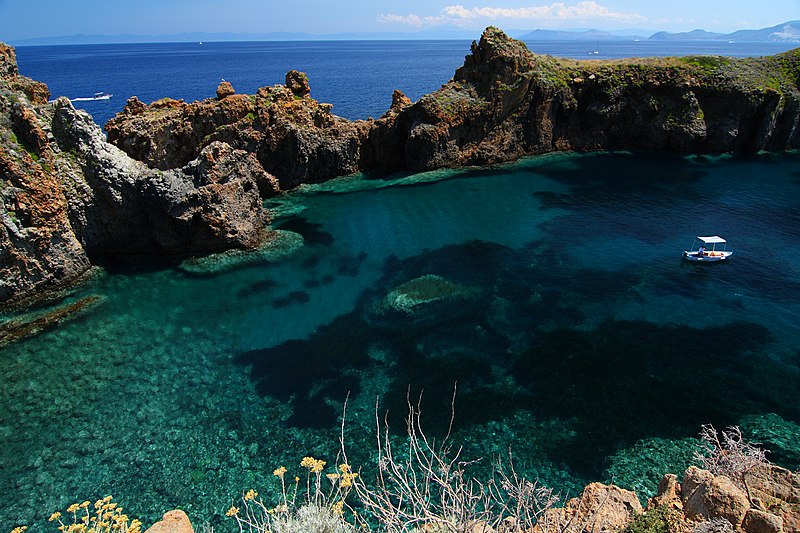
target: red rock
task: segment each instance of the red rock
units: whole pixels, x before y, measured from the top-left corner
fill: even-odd
[[[731,480],[723,476],[714,476],[711,472],[692,466],[685,472],[682,488],[682,499],[686,517],[692,519],[705,519],[724,518],[730,522],[734,527],[739,528],[750,506],[747,496],[742,490],[735,486]]]

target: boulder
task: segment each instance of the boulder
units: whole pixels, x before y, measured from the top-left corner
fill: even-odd
[[[194,533],[193,527],[186,513],[181,510],[173,510],[164,514],[161,521],[157,522],[145,531],[145,533]]]
[[[295,96],[305,96],[310,94],[310,88],[307,75],[303,72],[295,70],[291,70],[286,74],[285,81],[286,86]]]
[[[648,503],[647,508],[649,510],[665,505],[673,509],[682,510],[683,506],[681,499],[681,486],[676,475],[672,474],[666,474],[660,481],[658,487],[657,495],[651,498]]]
[[[568,501],[563,509],[550,509],[544,514],[542,527],[545,532],[556,530],[565,533],[598,533],[623,530],[635,516],[642,514],[643,509],[635,493],[612,485],[606,485],[599,483],[592,483],[586,486],[580,498],[574,498]]]
[[[739,528],[750,506],[747,496],[742,490],[735,486],[731,480],[723,476],[717,476],[706,470],[692,466],[685,472],[681,493],[685,514],[687,518],[695,520],[723,518],[729,521],[734,527]]]
[[[783,518],[758,509],[750,508],[746,514],[743,521],[742,528],[748,533],[779,533],[783,532]]]
[[[219,85],[216,90],[217,99],[221,100],[236,93],[230,82],[223,80]]]

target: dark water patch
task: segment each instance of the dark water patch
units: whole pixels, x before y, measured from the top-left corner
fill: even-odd
[[[314,255],[302,261],[302,267],[305,269],[312,269],[318,266],[320,262],[321,258],[319,255]]]
[[[711,422],[722,427],[736,423],[745,414],[758,412],[765,407],[778,407],[774,401],[782,396],[756,385],[751,377],[755,366],[759,366],[752,357],[753,352],[769,340],[771,336],[763,326],[747,322],[703,329],[675,325],[665,326],[644,322],[610,321],[589,332],[562,328],[538,334],[531,348],[519,356],[512,369],[512,375],[533,395],[528,407],[542,417],[577,420],[575,445],[561,448],[559,459],[584,477],[598,476],[602,469],[602,458],[614,455],[619,449],[649,437],[679,438],[694,435],[702,424]],[[770,380],[784,381],[788,379],[775,372],[768,372]],[[781,411],[796,417],[796,409],[784,406]]]
[[[332,234],[321,229],[322,224],[313,223],[302,217],[292,217],[280,222],[276,227],[276,229],[291,231],[302,235],[304,241],[307,245],[330,246],[334,243],[334,238]]]
[[[366,252],[360,252],[359,254],[342,256],[337,259],[337,274],[344,276],[354,277],[358,275],[362,264],[368,256]]]
[[[272,307],[278,309],[296,305],[304,304],[310,301],[310,297],[308,293],[301,291],[294,291],[283,297],[274,299],[270,302]]]
[[[240,289],[236,293],[239,298],[243,298],[266,293],[271,292],[274,288],[278,286],[277,282],[271,279],[263,279],[252,283],[247,286]]]
[[[321,279],[320,281],[322,285],[328,285],[334,282],[335,280],[334,276],[329,275],[324,275]]]
[[[303,282],[303,286],[307,289],[311,289],[316,288],[320,286],[320,281],[316,279],[308,279]]]
[[[365,368],[369,362],[367,350],[374,337],[373,331],[363,320],[352,314],[340,317],[320,328],[306,340],[289,340],[274,347],[246,351],[239,354],[234,360],[238,363],[251,366],[250,376],[255,380],[260,394],[286,401],[293,397],[291,422],[298,427],[319,427],[321,413],[327,413],[323,418],[333,424],[337,419],[329,417],[328,400],[342,401],[347,391],[357,394],[361,388],[349,372]]]

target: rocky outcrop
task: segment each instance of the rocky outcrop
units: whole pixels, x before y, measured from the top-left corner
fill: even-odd
[[[166,254],[203,253],[258,246],[267,236],[267,216],[262,204],[262,194],[269,194],[277,188],[277,181],[265,172],[253,154],[218,141],[205,145],[195,158],[179,168],[162,171],[148,167],[107,142],[103,133],[86,112],[76,110],[65,97],[50,105],[39,84],[18,75],[13,50],[4,46],[0,47],[0,179],[0,303],[12,302],[65,286],[81,278],[95,260],[105,255],[153,253]]]
[[[254,96],[239,95],[189,104],[167,99],[144,106],[136,99],[106,125],[110,140],[133,157],[159,169],[179,168],[198,155],[204,146],[218,139],[255,154],[264,169],[277,177],[283,189],[305,182],[322,180],[359,170],[380,169],[423,170],[510,161],[525,155],[562,150],[638,149],[692,153],[750,152],[800,147],[800,49],[765,58],[686,57],[604,61],[575,61],[534,54],[524,44],[491,27],[486,29],[450,82],[413,104],[397,90],[387,114],[377,120],[351,122],[331,114],[331,106],[311,99],[307,76],[294,70],[287,73],[285,86],[262,87]]]
[[[711,472],[692,466],[686,471],[681,488],[684,511],[687,518],[697,520],[711,520],[717,518],[724,518],[735,527],[740,527],[746,514],[750,508],[750,503],[746,494],[729,479],[722,476],[714,476]]]
[[[181,168],[197,157],[204,148],[214,142],[224,142],[235,148],[252,154],[266,173],[276,176],[281,189],[292,188],[304,182],[318,181],[357,171],[361,168],[361,146],[368,135],[370,123],[361,121],[351,122],[333,115],[329,104],[321,104],[309,96],[308,80],[305,74],[291,70],[286,76],[286,84],[260,88],[255,95],[229,95],[223,98],[191,103],[167,99],[163,99],[146,106],[134,97],[129,100],[122,112],[106,124],[109,140],[134,158],[144,162],[151,167],[163,170]]]

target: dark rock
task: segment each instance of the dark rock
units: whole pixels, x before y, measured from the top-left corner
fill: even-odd
[[[287,71],[285,78],[285,85],[294,95],[302,97],[310,94],[310,88],[307,75],[305,73],[294,70]]]
[[[783,530],[783,519],[780,517],[761,510],[750,508],[743,519],[742,529],[748,533],[781,533]]]

